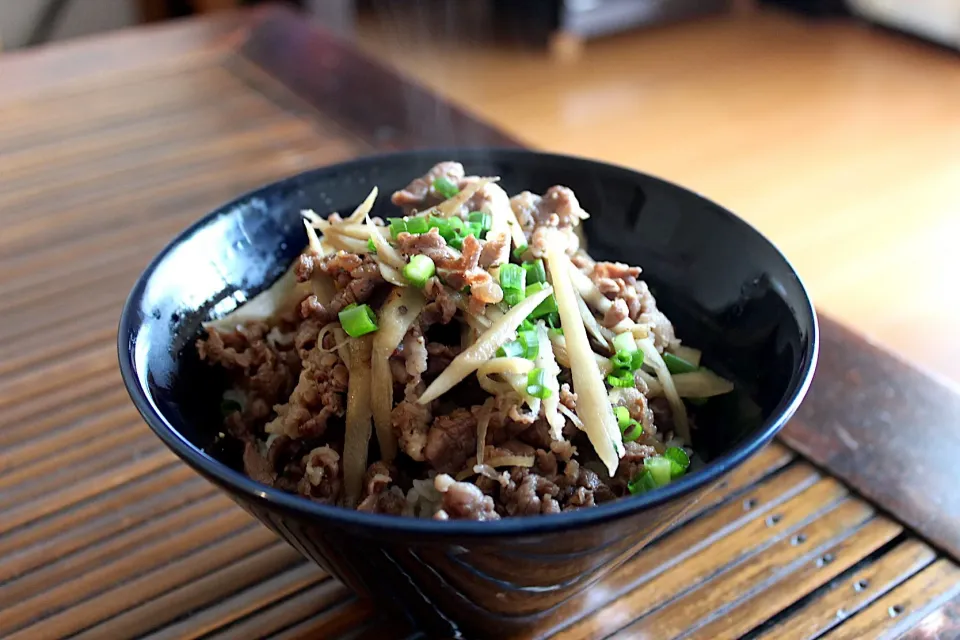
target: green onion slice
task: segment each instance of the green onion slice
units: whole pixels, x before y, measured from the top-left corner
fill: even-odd
[[[523,267],[525,271],[527,284],[542,283],[546,282],[546,273],[543,261],[542,259],[537,259],[536,261],[523,263]]]
[[[690,460],[685,450],[679,447],[668,447],[662,456],[671,462],[671,474],[674,479],[685,474],[690,465]]]
[[[441,176],[433,181],[432,186],[435,191],[446,199],[451,198],[459,193],[459,188],[447,178]]]
[[[688,361],[668,352],[664,352],[662,356],[668,370],[672,374],[677,374],[690,373],[698,370],[698,367]]]
[[[629,492],[634,495],[641,494],[651,490],[657,488],[657,485],[650,470],[645,468],[641,473],[636,476],[629,482],[627,487]]]
[[[662,456],[657,455],[644,459],[644,465],[646,469],[650,471],[654,481],[658,487],[663,486],[670,483],[671,475],[670,461]]]
[[[410,283],[419,288],[424,287],[428,279],[436,273],[435,264],[428,256],[422,255],[414,255],[403,269],[402,274]]]
[[[541,399],[549,398],[552,394],[552,390],[546,386],[546,376],[545,371],[541,368],[536,368],[528,373],[527,384],[527,393],[532,396]]]
[[[338,316],[342,327],[347,334],[352,337],[358,337],[377,331],[376,316],[368,304],[356,305],[350,305],[339,312]]]
[[[428,232],[430,227],[427,218],[422,216],[406,219],[406,231],[412,234],[422,234]]]

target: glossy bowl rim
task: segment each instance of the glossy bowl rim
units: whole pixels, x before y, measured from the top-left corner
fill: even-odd
[[[493,147],[469,147],[465,148],[427,148],[370,155],[339,163],[317,167],[258,187],[216,208],[176,235],[150,262],[138,278],[126,300],[120,318],[117,339],[119,364],[124,385],[138,411],[151,429],[181,460],[229,493],[240,494],[247,500],[296,513],[302,517],[387,533],[419,534],[432,537],[447,536],[490,537],[552,533],[621,519],[664,504],[715,482],[751,457],[771,440],[796,411],[810,388],[818,359],[820,337],[817,316],[812,300],[797,271],[776,245],[753,226],[723,206],[689,189],[667,180],[623,166],[580,156],[525,149]],[[807,316],[811,329],[798,378],[795,370],[792,384],[764,424],[741,443],[696,471],[660,489],[638,496],[623,498],[586,509],[543,516],[513,517],[492,521],[451,520],[447,521],[369,513],[323,504],[261,484],[209,456],[182,436],[160,411],[140,381],[136,366],[135,343],[138,310],[147,284],[157,267],[172,250],[213,219],[228,210],[284,183],[298,181],[314,174],[352,169],[404,157],[413,160],[420,156],[462,158],[473,155],[481,159],[485,156],[536,156],[554,161],[584,163],[610,171],[624,172],[680,189],[707,202],[770,246],[792,273],[803,296],[793,308],[795,317]]]

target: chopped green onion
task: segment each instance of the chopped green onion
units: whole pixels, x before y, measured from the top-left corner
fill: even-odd
[[[535,330],[522,330],[518,332],[518,341],[524,346],[524,358],[532,360],[536,358],[539,352],[539,338]]]
[[[533,322],[528,318],[521,323],[517,330],[534,330],[535,326]]]
[[[449,226],[447,219],[431,215],[427,219],[429,228],[437,228],[439,233],[441,233],[441,235],[448,230]]]
[[[459,193],[459,188],[448,179],[441,176],[433,181],[432,186],[435,191],[446,199],[451,198]]]
[[[626,428],[629,424],[632,419],[627,408],[623,406],[617,406],[613,408],[619,426],[622,430]]]
[[[430,227],[427,218],[421,216],[406,219],[406,231],[412,234],[422,234],[428,232]]]
[[[527,251],[528,247],[529,246],[525,244],[515,248],[513,252],[513,256],[518,259],[521,259],[522,255]]]
[[[673,479],[684,475],[690,465],[690,460],[685,450],[679,447],[668,447],[662,456],[671,462],[671,475]]]
[[[467,222],[466,236],[472,235],[478,239],[484,239],[486,231],[482,227],[479,223],[473,222]]]
[[[356,302],[352,303],[351,303],[344,307],[341,311],[348,311],[348,310],[356,308],[358,306]]]
[[[668,370],[672,374],[690,373],[698,370],[698,367],[688,361],[668,352],[664,352],[662,356]]]
[[[632,360],[632,354],[623,351],[619,351],[610,359],[615,369],[620,369],[629,370]]]
[[[631,356],[630,370],[633,371],[639,370],[642,366],[644,361],[644,352],[639,350],[632,353]]]
[[[524,357],[527,348],[518,340],[516,341],[510,341],[506,343],[498,349],[497,354],[498,357]]]
[[[388,218],[389,226],[391,234],[394,239],[401,233],[407,231],[407,222],[402,218]]]
[[[548,330],[548,334],[551,336],[563,336],[564,334],[563,329],[561,328],[556,328],[552,327]]]
[[[430,257],[423,255],[414,255],[403,269],[402,274],[410,283],[419,288],[425,287],[426,281],[436,273],[435,265]]]
[[[338,315],[343,330],[351,337],[359,337],[373,332],[377,330],[376,317],[369,305],[364,304],[357,306],[349,306],[340,311]]]
[[[525,299],[524,291],[512,289],[513,290],[504,290],[504,296],[503,301],[510,307],[517,305]]]
[[[621,430],[624,443],[625,442],[632,442],[638,439],[643,432],[643,427],[637,420],[630,420],[627,426]]]
[[[473,223],[479,223],[480,227],[482,231],[489,231],[492,226],[492,215],[485,212],[476,211],[468,213],[468,222]]]
[[[537,319],[559,311],[556,299],[552,293],[538,305],[530,315],[530,318]],[[528,297],[542,290],[544,287],[543,283],[535,283],[527,287],[526,292]]]
[[[644,468],[650,472],[657,487],[661,487],[669,483],[671,479],[671,468],[670,461],[662,456],[657,455],[650,457],[644,459]]]
[[[447,227],[451,233],[458,234],[463,234],[466,228],[464,221],[461,218],[454,216],[446,219],[447,223]]]
[[[636,340],[630,330],[617,335],[614,339],[613,344],[615,351],[620,352],[632,353],[638,351]]]
[[[376,253],[376,246],[372,238],[368,238],[367,244],[368,250],[372,253]]]
[[[242,411],[242,406],[237,402],[233,400],[226,399],[221,402],[220,407],[220,412],[223,417],[225,417],[234,412]]]
[[[526,280],[527,284],[540,283],[546,282],[546,272],[542,258],[535,261],[522,264],[526,274]]]
[[[624,371],[614,375],[608,375],[606,379],[608,384],[612,387],[619,388],[629,388],[635,386],[635,381],[632,373],[628,371]]]
[[[499,274],[500,285],[504,290],[513,289],[523,292],[525,288],[525,281],[523,269],[519,266],[514,264],[505,264],[500,267]]]
[[[649,469],[646,469],[636,476],[628,483],[627,487],[629,492],[634,495],[640,494],[657,488],[657,485],[653,478],[653,476]]]
[[[546,376],[545,371],[541,368],[536,368],[528,373],[526,393],[534,397],[542,399],[549,398],[552,394],[552,390],[546,386]]]
[[[462,249],[463,242],[463,238],[459,236],[454,236],[453,238],[447,241],[448,245],[458,250]]]

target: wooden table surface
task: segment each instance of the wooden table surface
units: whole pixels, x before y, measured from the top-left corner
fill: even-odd
[[[393,148],[442,145],[514,145],[514,141],[373,62],[285,9],[271,8],[139,30],[0,58],[0,403],[0,636],[15,638],[201,638],[401,638],[413,632],[377,614],[319,568],[307,563],[169,453],[140,421],[118,379],[114,339],[120,307],[138,273],[169,238],[215,206],[253,187],[304,169]],[[855,638],[960,636],[960,496],[953,490],[960,449],[960,396],[824,316],[821,364],[808,400],[777,443],[754,458],[647,551],[550,615],[533,637]]]

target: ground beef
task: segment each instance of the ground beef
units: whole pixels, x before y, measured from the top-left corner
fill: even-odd
[[[429,301],[422,311],[420,317],[420,325],[423,330],[430,326],[437,324],[448,324],[453,318],[457,310],[457,306],[442,283],[434,276],[428,280],[424,288],[425,297]]]
[[[551,444],[553,440],[549,425],[545,419],[541,417],[536,419],[533,423],[520,433],[518,437],[521,441],[539,449],[549,450]]]
[[[510,245],[510,236],[506,234],[501,234],[495,237],[488,236],[483,245],[479,260],[479,267],[486,269],[508,261],[507,247]]]
[[[672,409],[668,401],[664,397],[660,396],[649,400],[648,406],[652,414],[653,423],[655,424],[658,431],[662,433],[667,433],[674,430],[674,425]]]
[[[415,255],[424,255],[430,258],[438,269],[450,269],[455,268],[460,258],[459,252],[449,247],[444,239],[436,228],[431,228],[427,233],[413,234],[402,232],[396,237],[397,249],[403,256],[408,257]]]
[[[608,328],[613,328],[622,321],[629,317],[629,310],[624,300],[617,298],[604,314],[602,321],[602,325]]]
[[[604,326],[613,327],[615,322],[627,317],[639,324],[649,326],[654,338],[654,344],[660,352],[679,343],[676,338],[674,329],[670,321],[657,307],[656,301],[645,282],[637,279],[641,269],[619,263],[597,262],[592,266],[589,275],[600,291],[609,299],[614,301],[615,307],[610,309],[604,318]],[[623,316],[624,306],[628,315]]]
[[[559,487],[549,480],[528,469],[517,468],[511,473],[509,485],[501,490],[501,499],[505,512],[510,516],[534,515],[544,513],[556,513],[561,510],[555,497],[560,493]]]
[[[303,458],[305,472],[298,486],[299,493],[316,501],[328,504],[336,504],[340,497],[342,482],[340,474],[340,455],[329,446],[322,446],[314,449]]]
[[[384,282],[376,262],[370,255],[360,256],[356,254],[340,251],[320,259],[311,259],[314,263],[310,271],[319,270],[331,278],[336,286],[337,292],[329,303],[322,302],[314,295],[307,296],[301,303],[300,313],[303,318],[311,318],[322,324],[335,321],[339,312],[345,307],[353,303],[362,304],[369,300],[378,285]],[[307,270],[298,266],[298,277]]]
[[[420,211],[443,202],[445,198],[436,192],[432,187],[433,182],[438,178],[443,177],[455,184],[460,184],[465,175],[463,165],[457,162],[442,162],[435,165],[424,175],[415,179],[403,189],[393,193],[391,199],[392,203],[404,209],[405,215],[409,215],[415,211]]]
[[[439,473],[455,473],[463,469],[467,459],[476,452],[476,436],[477,422],[469,409],[458,408],[448,415],[442,415],[435,418],[427,436],[427,442],[424,452],[424,457]]]
[[[249,440],[245,443],[243,455],[243,462],[245,473],[250,477],[256,481],[269,486],[273,486],[277,475],[272,465],[262,451],[259,444],[253,440]]]
[[[651,436],[657,433],[657,421],[645,395],[639,389],[633,388],[622,388],[615,391],[611,392],[610,397],[618,404],[627,408],[632,418],[640,422],[644,430],[644,435]]]
[[[567,383],[563,383],[560,388],[560,395],[559,400],[561,404],[572,411],[576,411],[577,399],[577,395],[571,391],[571,386]]]
[[[298,376],[301,365],[299,355],[292,345],[288,347],[267,339],[271,327],[261,322],[251,322],[239,327],[234,332],[221,332],[214,328],[207,329],[207,337],[196,341],[200,359],[227,369],[235,386],[244,393],[249,403],[259,400],[269,407],[288,397]]]
[[[439,509],[434,516],[434,519],[442,520],[457,519],[480,520],[495,520],[500,519],[500,515],[496,512],[493,498],[484,494],[479,488],[472,484],[454,481],[448,474],[438,474],[434,481],[434,487],[442,494],[442,501]]]
[[[328,421],[333,417],[341,417],[345,415],[345,397],[349,376],[348,370],[335,353],[325,351],[318,345],[309,353],[302,370],[297,384],[287,402],[277,405],[275,409],[277,416],[266,427],[267,433],[285,435],[294,439],[320,437],[326,430]]]
[[[424,450],[427,444],[427,437],[432,418],[430,405],[421,405],[416,401],[423,389],[423,385],[418,389],[407,393],[405,398],[395,406],[391,413],[391,422],[392,428],[398,439],[399,448],[411,458],[416,461],[425,461]]]
[[[363,483],[363,491],[360,502],[357,507],[358,511],[396,515],[402,515],[407,504],[405,495],[399,487],[390,486],[397,471],[384,461],[379,461],[372,464],[365,473]]]
[[[435,342],[432,342],[426,345],[426,349],[429,356],[427,373],[430,375],[438,375],[449,366],[452,361],[460,352],[459,348],[450,346]]]

